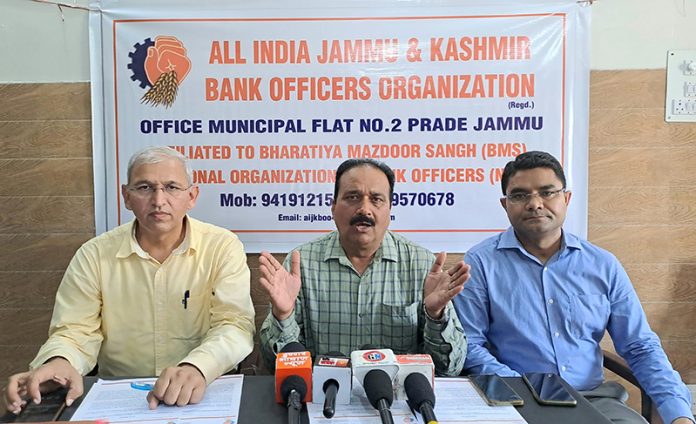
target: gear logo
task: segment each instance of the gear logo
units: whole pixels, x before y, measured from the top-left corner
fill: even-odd
[[[157,36],[154,42],[149,37],[141,43],[135,43],[133,51],[128,54],[132,61],[127,66],[132,71],[131,80],[139,82],[140,87],[148,90],[142,98],[140,102],[155,106],[163,105],[167,107],[171,107],[176,98],[178,88],[189,73],[192,64],[186,54],[186,50],[182,42],[173,36]]]

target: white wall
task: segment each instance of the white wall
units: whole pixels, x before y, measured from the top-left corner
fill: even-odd
[[[683,50],[696,49],[696,0],[598,0],[592,6],[593,10],[591,64],[592,69],[653,69],[666,67],[667,50]]]
[[[0,0],[0,82],[58,82],[89,81],[88,38],[88,11],[63,7],[61,12],[57,6],[28,0]],[[596,0],[592,6],[592,42],[591,65],[593,69],[620,69],[665,68],[667,50],[684,49],[696,49],[696,0]],[[87,7],[90,0],[60,0],[66,4]]]
[[[0,82],[64,82],[89,81],[89,62],[88,11],[62,7],[62,11],[55,5],[34,2],[29,0],[0,0]],[[66,4],[87,7],[89,0],[60,0]]]

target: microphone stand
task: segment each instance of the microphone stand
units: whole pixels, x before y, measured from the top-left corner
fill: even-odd
[[[390,411],[390,407],[388,403],[385,399],[381,399],[377,402],[379,407],[378,409],[382,423],[383,424],[394,424],[393,416]]]
[[[300,395],[294,388],[290,393],[288,397],[287,405],[288,411],[288,424],[300,424],[300,415],[302,407]]]

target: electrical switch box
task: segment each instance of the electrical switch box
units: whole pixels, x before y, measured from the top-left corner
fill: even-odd
[[[667,53],[667,77],[666,92],[665,121],[670,122],[696,122],[696,50],[674,50]]]

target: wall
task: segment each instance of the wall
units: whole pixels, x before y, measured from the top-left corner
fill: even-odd
[[[615,253],[625,266],[633,281],[651,324],[660,337],[669,356],[687,383],[696,383],[696,327],[689,325],[696,317],[696,192],[692,183],[696,178],[696,124],[666,124],[663,119],[665,73],[662,69],[636,71],[593,71],[591,75],[589,239]],[[88,83],[70,84],[0,84],[0,180],[6,183],[0,187],[0,349],[4,354],[0,366],[0,382],[12,373],[24,370],[46,336],[55,289],[70,258],[79,245],[94,235],[92,199]],[[267,301],[258,284],[258,255],[249,255],[249,264],[252,269],[252,290],[259,326],[268,311]],[[251,368],[261,364],[255,353],[244,365]]]
[[[688,30],[696,24],[696,0],[599,0],[593,5],[589,180],[589,240],[614,252],[624,264],[633,281],[654,330],[661,336],[665,349],[686,382],[696,384],[696,327],[689,324],[696,318],[696,192],[692,182],[696,179],[696,125],[664,123],[665,62],[666,50],[695,48]],[[79,245],[94,235],[89,84],[86,11],[55,7],[23,0],[1,0],[0,11],[0,182],[0,267],[0,382],[13,373],[24,369],[46,336],[55,291],[66,265]],[[252,268],[252,288],[259,324],[267,311],[267,303],[257,285],[258,255],[250,255],[249,263]],[[86,7],[88,0],[74,0],[66,3]],[[253,366],[257,358],[250,358],[246,365]],[[36,84],[47,82],[74,82],[57,84]]]
[[[0,85],[0,179],[3,183],[0,187],[0,328],[0,350],[3,354],[0,363],[0,381],[5,381],[8,374],[24,368],[46,336],[56,288],[71,257],[79,246],[94,235],[89,85],[85,83],[72,84],[14,84]]]
[[[88,18],[88,8],[90,0],[62,0],[61,3],[79,8],[62,7],[30,0],[1,0],[0,8],[0,82],[62,82],[89,81]],[[591,67],[596,70],[619,69],[656,69],[665,67],[667,50],[696,48],[693,39],[693,29],[696,25],[696,0],[596,0],[592,6],[592,22]],[[170,0],[147,0],[150,5]],[[295,0],[296,5],[307,0]],[[58,0],[41,0],[50,3]]]

